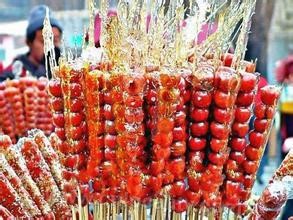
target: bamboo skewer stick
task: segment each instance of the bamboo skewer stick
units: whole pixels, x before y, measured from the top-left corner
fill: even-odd
[[[97,204],[98,203],[94,202],[93,207],[93,216],[94,220],[97,220],[97,216],[98,218],[97,213]]]
[[[146,205],[143,205],[143,220],[146,220],[147,218],[147,209]]]
[[[214,208],[209,208],[208,211],[208,218],[209,220],[213,220],[215,216],[214,215]]]
[[[111,204],[110,203],[106,203],[106,219],[110,220],[111,210]]]
[[[83,208],[84,216],[85,220],[89,219],[88,206],[89,205],[85,205]]]
[[[79,187],[77,188],[78,194],[78,207],[79,219],[82,220],[84,219],[83,212],[82,204],[81,199],[81,192]]]
[[[117,202],[115,202],[112,207],[112,219],[115,220],[117,217]]]
[[[75,220],[76,220],[76,214],[75,207],[73,206],[71,206],[72,215],[72,219]]]
[[[159,214],[160,212],[160,219],[163,220],[164,220],[164,216],[165,212],[163,211],[165,211],[164,202],[164,198],[160,199],[160,205],[159,206],[160,210]]]
[[[103,218],[104,217],[103,214],[103,203],[100,203],[99,206],[99,219]]]
[[[199,209],[198,208],[194,208],[193,210],[195,218],[193,219],[198,220],[199,218]]]
[[[202,207],[201,208],[200,212],[201,212],[200,216],[200,220],[203,220],[205,215],[206,207],[204,206]]]
[[[157,205],[157,199],[155,199],[151,202],[154,203],[152,205],[151,220],[156,220]]]

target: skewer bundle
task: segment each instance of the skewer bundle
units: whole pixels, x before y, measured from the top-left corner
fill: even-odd
[[[23,77],[19,79],[8,80],[1,83],[0,90],[0,110],[1,114],[0,119],[0,125],[3,133],[9,135],[13,142],[16,143],[17,139],[23,136],[27,135],[27,132],[32,129],[37,128],[41,129],[48,135],[53,131],[53,127],[52,118],[49,106],[49,98],[47,93],[46,88],[48,81],[46,78],[41,78],[38,80],[32,77]]]
[[[45,141],[47,144],[46,148],[50,150],[49,141],[45,138],[44,133],[38,130],[39,131],[34,131],[36,142],[32,137],[20,139],[17,145],[13,145],[10,138],[6,135],[2,135],[0,138],[0,160],[1,186],[1,200],[0,204],[10,212],[14,217],[28,219],[28,218],[47,219],[61,218],[66,219],[71,216],[70,210],[63,197],[60,190],[57,185],[58,176],[56,172],[51,173],[50,168],[62,167],[60,167],[59,158],[50,158],[51,162],[47,160],[50,166],[49,167],[44,158],[48,159],[48,154],[44,149],[40,150],[41,141]],[[51,155],[56,155],[56,153],[51,149]]]
[[[223,26],[202,45],[193,45],[193,39],[183,44],[184,29],[180,27],[184,11],[181,5],[170,4],[166,17],[160,10],[161,6],[150,8],[150,23],[147,29],[144,22],[147,16],[145,3],[139,4],[135,2],[127,6],[122,1],[118,8],[118,15],[109,17],[104,20],[102,42],[102,59],[92,59],[94,50],[86,48],[82,57],[72,60],[64,58],[63,63],[56,67],[49,88],[52,99],[52,108],[55,113],[55,131],[60,140],[59,149],[67,160],[61,160],[66,169],[63,173],[64,178],[72,177],[71,187],[74,198],[77,194],[73,187],[89,183],[93,188],[78,199],[72,200],[72,205],[84,206],[87,201],[94,204],[94,218],[101,218],[118,215],[120,205],[122,214],[126,218],[128,212],[134,219],[144,215],[145,204],[152,203],[151,214],[152,218],[180,218],[180,213],[186,213],[191,217],[205,214],[206,209],[210,210],[210,216],[222,216],[222,206],[226,207],[239,215],[245,215],[251,188],[270,126],[265,127],[260,131],[258,121],[253,131],[249,126],[254,106],[266,106],[266,100],[255,104],[255,98],[257,91],[258,76],[255,72],[255,63],[242,60],[249,17],[253,9],[254,2],[237,5],[230,4],[223,12],[214,12],[230,18],[229,23],[218,23]],[[222,54],[224,46],[233,34],[233,28],[243,17],[243,23],[235,54]],[[260,91],[261,97],[271,94],[275,97],[271,107],[273,111],[281,91],[276,87],[265,87]],[[71,114],[74,101],[78,101],[77,115],[82,116],[79,121],[67,119],[66,114]],[[167,29],[164,25],[170,15],[174,22]],[[261,143],[254,137],[264,133]],[[131,7],[130,14],[124,14],[125,7]],[[107,5],[101,4],[101,13],[105,12]],[[257,158],[250,153],[260,149]],[[202,19],[200,12],[193,21]],[[89,32],[89,48],[93,39]],[[155,39],[161,38],[158,44],[153,44]],[[133,20],[139,25],[133,27]],[[222,45],[214,43],[218,39]],[[86,201],[80,204],[79,200]],[[118,30],[120,35],[115,35]]]
[[[209,217],[219,219],[228,210],[241,218],[248,213],[248,201],[262,154],[264,150],[280,94],[280,88],[276,86],[266,86],[258,91],[258,75],[255,71],[255,63],[243,60],[250,20],[255,2],[248,0],[238,4],[234,1],[211,5],[212,11],[211,17],[205,18],[209,5],[203,5],[202,10],[190,5],[193,14],[187,22],[195,29],[192,38],[182,26],[184,8],[180,1],[171,1],[168,9],[157,2],[147,6],[146,2],[134,1],[130,4],[124,0],[119,3],[117,15],[106,17],[108,6],[102,1],[100,10],[103,20],[101,43],[102,47],[101,51],[93,49],[93,1],[89,2],[90,12],[89,42],[81,57],[63,56],[58,65],[51,65],[53,76],[48,85],[48,90],[55,129],[49,140],[39,133],[31,132],[32,139],[24,139],[20,151],[28,164],[26,169],[11,165],[18,175],[29,174],[40,189],[40,193],[46,192],[44,200],[56,216],[69,211],[62,198],[63,194],[71,209],[73,218],[86,219],[130,218],[135,219],[181,219],[184,215],[189,219]],[[219,17],[218,31],[208,36],[206,41],[201,45],[195,44],[200,25],[209,20],[216,13]],[[234,27],[242,21],[235,54],[226,54],[226,47],[234,37]],[[52,198],[47,189],[41,187],[41,183],[49,182],[56,197]],[[49,18],[45,17],[44,36],[50,32]],[[38,163],[29,163],[28,158],[31,153]],[[255,117],[253,129],[248,126],[253,115]],[[50,39],[45,39],[45,48],[50,48]],[[256,102],[256,93],[260,93],[260,102]],[[36,164],[42,165],[40,171],[36,172]],[[16,155],[17,161],[21,161],[20,156]],[[35,202],[42,213],[43,209]],[[38,173],[43,177],[36,179]],[[102,54],[99,58],[98,51]]]

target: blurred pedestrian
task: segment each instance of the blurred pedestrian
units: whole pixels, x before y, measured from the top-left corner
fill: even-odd
[[[46,14],[46,9],[49,7],[45,5],[39,5],[32,8],[28,20],[28,25],[26,31],[26,43],[29,49],[27,53],[19,55],[14,59],[12,64],[8,66],[0,76],[0,81],[2,81],[9,78],[12,79],[17,75],[21,77],[25,76],[28,74],[38,78],[42,76],[46,76],[45,60],[46,58],[44,54],[44,42],[42,32],[44,19]],[[60,54],[60,44],[61,40],[62,28],[58,20],[52,16],[51,11],[49,14],[50,22],[52,26],[52,30],[54,35],[54,41],[55,49],[56,61],[58,61]],[[51,74],[48,73],[50,78]]]
[[[277,62],[277,67],[275,71],[275,76],[279,83],[283,84],[283,89],[280,100],[281,130],[281,147],[282,145],[281,151],[282,159],[284,159],[286,155],[289,151],[292,146],[293,130],[293,72],[293,55],[290,55],[285,58]],[[293,215],[293,200],[288,200],[285,207],[282,217],[282,219],[287,219]]]

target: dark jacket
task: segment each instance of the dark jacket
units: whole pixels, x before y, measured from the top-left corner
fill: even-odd
[[[12,64],[7,67],[0,76],[0,81],[3,81],[9,78],[9,79],[13,79],[15,76],[13,72],[13,63],[18,60],[19,61],[22,63],[23,67],[22,66],[22,71],[20,76],[22,77],[27,75],[27,72],[29,72],[29,74],[37,78],[38,78],[42,76],[46,77],[46,72],[45,65],[42,65],[36,66],[30,62],[28,58],[28,54],[24,54],[15,58]]]

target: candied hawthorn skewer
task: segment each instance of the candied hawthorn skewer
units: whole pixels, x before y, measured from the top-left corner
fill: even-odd
[[[24,92],[23,90],[24,104],[24,109],[26,124],[26,130],[30,130],[36,128],[37,122],[37,117],[38,111],[37,106],[38,102],[37,91],[35,87],[31,87],[29,88],[25,88]]]
[[[104,96],[103,98],[104,90],[104,73],[98,70],[93,70],[85,75],[85,88],[86,86],[85,99],[87,104],[86,107],[86,115],[88,131],[88,139],[89,153],[89,157],[87,165],[87,171],[89,176],[93,182],[93,190],[94,190],[91,194],[91,200],[94,202],[102,202],[101,192],[102,188],[101,185],[102,179],[98,178],[100,174],[100,167],[104,159],[103,153],[104,151],[104,136],[105,130],[104,113]],[[112,131],[116,130],[113,127],[113,123],[109,123],[108,126],[112,125],[112,130],[109,128]]]
[[[162,187],[166,187],[168,188],[174,183],[175,177],[177,181],[181,180],[185,170],[185,157],[174,158],[170,158],[171,154],[171,150],[174,137],[173,133],[175,124],[175,115],[179,98],[180,92],[178,86],[180,79],[180,74],[170,71],[176,71],[174,70],[162,69],[159,75],[159,85],[157,88],[158,99],[157,108],[158,115],[156,121],[156,129],[152,137],[153,145],[152,147],[153,153],[151,165],[151,175],[158,177],[162,174],[163,182]],[[186,200],[178,195],[178,198],[173,197],[171,202],[172,204],[173,211],[177,212],[181,212],[187,209],[187,204]],[[161,149],[165,151],[164,156],[160,158],[156,149]]]
[[[283,177],[288,176],[293,176],[293,150],[290,150],[283,161],[282,162],[278,169],[276,170],[274,175],[272,179],[272,181],[277,180],[281,180]]]
[[[51,141],[53,141],[52,145],[53,145],[59,150],[60,154],[60,158],[62,165],[64,165],[63,160],[65,156],[71,153],[76,153],[74,145],[71,147],[68,142],[66,138],[65,129],[65,121],[64,112],[65,110],[64,105],[65,101],[63,96],[61,84],[61,78],[54,78],[49,81],[48,86],[48,92],[50,96],[50,104],[52,112],[52,117],[53,123],[55,127],[55,131],[56,137],[52,136]],[[72,205],[76,203],[77,198],[77,194],[75,186],[72,179],[75,175],[74,171],[62,169],[62,175],[65,180],[64,188],[65,198],[68,204]],[[79,109],[77,110],[82,110],[83,105],[80,101],[80,103],[74,105]]]
[[[62,175],[62,171],[63,167],[60,163],[59,157],[51,145],[50,141],[49,140],[42,131],[36,129],[34,130],[29,131],[29,135],[34,141],[37,145],[39,150],[40,150],[45,161],[48,165],[50,169],[50,171],[60,191],[62,191],[64,182]]]
[[[127,159],[125,150],[122,150],[123,144],[123,133],[125,130],[124,122],[125,124],[124,118],[123,93],[123,73],[115,72],[110,75],[107,74],[106,77],[104,93],[104,98],[105,103],[104,108],[105,130],[104,139],[104,160],[101,166],[102,183],[103,185],[102,193],[102,197],[106,197],[106,201],[110,202],[114,202],[118,201],[120,195],[120,199],[127,204],[129,203],[129,194],[127,193],[126,182],[126,169]]]
[[[148,184],[150,191],[151,189],[150,195],[153,199],[157,198],[160,193],[162,189],[163,179],[161,172],[156,171],[157,169],[162,170],[160,167],[162,165],[162,161],[160,161],[160,158],[164,158],[167,156],[164,154],[170,154],[169,149],[161,148],[158,144],[157,147],[153,146],[152,139],[153,134],[155,134],[156,130],[156,125],[158,113],[158,95],[159,79],[158,77],[159,73],[157,68],[153,69],[154,68],[146,68],[147,73],[146,74],[146,78],[147,84],[146,93],[144,97],[145,101],[145,122],[146,126],[145,131],[147,139],[147,143],[148,149],[147,147],[148,156],[150,160],[149,171],[150,177],[149,175]],[[153,175],[157,173],[159,175]]]
[[[49,219],[53,219],[54,215],[50,207],[44,198],[35,182],[33,180],[29,172],[25,162],[18,149],[14,146],[12,146],[12,143],[8,135],[2,135],[4,136],[0,136],[0,151],[3,152],[9,164],[13,169],[18,176],[20,178],[23,185],[38,207],[41,211],[44,217]]]
[[[174,177],[174,181],[170,183],[169,192],[171,199],[171,204],[172,210],[177,213],[181,213],[187,210],[187,200],[186,195],[188,194],[190,200],[191,193],[186,192],[186,184],[184,180],[186,176],[186,159],[185,155],[187,147],[187,140],[188,132],[186,121],[186,117],[188,109],[187,106],[189,104],[191,97],[191,85],[188,81],[192,71],[188,69],[179,69],[178,72],[179,80],[178,87],[179,91],[179,95],[175,113],[174,118],[173,139],[167,168]]]
[[[226,177],[225,181],[223,185],[223,203],[228,207],[235,207],[240,200],[240,193],[241,189],[244,179],[243,171],[241,168],[242,163],[245,157],[245,149],[247,145],[246,137],[248,133],[249,128],[249,124],[252,113],[252,107],[253,103],[256,93],[255,88],[257,88],[258,76],[255,74],[244,71],[240,71],[241,81],[240,85],[239,92],[236,99],[236,107],[234,113],[234,120],[232,126],[232,133],[230,136],[229,146],[231,150],[229,157],[224,170]]]
[[[187,169],[185,167],[186,160],[185,155],[187,147],[187,143],[186,140],[188,135],[188,131],[186,121],[186,116],[188,112],[188,109],[191,96],[191,86],[188,81],[191,75],[191,71],[188,69],[179,69],[178,74],[180,78],[179,80],[178,87],[180,94],[178,103],[176,109],[174,120],[173,138],[169,160],[170,170],[174,176],[174,181],[170,185],[169,189],[169,193],[171,197],[171,204],[172,208],[175,212],[180,213],[187,209],[187,203],[185,191],[186,191],[186,184],[184,179],[187,175],[186,173]]]
[[[36,144],[32,139],[28,138],[23,138],[19,141],[20,149],[25,161],[30,174],[38,186],[43,196],[44,194],[44,199],[47,201],[54,213],[57,219],[65,216],[70,216],[70,210],[62,196],[50,172],[50,170]]]
[[[276,219],[280,213],[283,206],[287,200],[288,192],[284,184],[285,179],[282,179],[286,176],[292,178],[293,174],[292,172],[292,168],[293,150],[290,150],[283,161],[279,167],[275,172],[267,187],[263,191],[261,196],[254,207],[253,211],[249,217],[250,220],[259,219]]]
[[[29,76],[27,77],[23,77],[19,79],[19,88],[22,95],[23,101],[23,107],[25,119],[25,131],[27,131],[36,127],[37,123],[38,113],[37,109],[38,103],[37,89],[36,85],[37,79]]]
[[[192,74],[190,79],[192,87],[190,113],[189,115],[190,119],[189,128],[188,149],[188,161],[187,176],[188,188],[186,191],[186,197],[190,206],[198,208],[201,200],[202,193],[200,189],[200,180],[203,173],[205,169],[203,163],[205,156],[205,152],[207,145],[207,136],[209,124],[208,120],[209,114],[209,109],[211,104],[212,98],[212,91],[214,79],[215,66],[214,68],[211,64],[201,63],[196,71]]]
[[[78,69],[73,69],[72,67],[64,66],[61,71],[61,74],[64,74],[61,84],[62,91],[64,98],[64,109],[65,107],[64,116],[64,122],[65,136],[69,145],[71,145],[76,141],[87,141],[87,129],[85,120],[86,120],[84,112],[85,112],[84,99],[85,101],[83,90],[84,86],[83,77],[84,75],[88,74],[88,67],[82,67]],[[88,149],[84,148],[82,152],[69,153],[65,154],[66,160],[74,160],[76,157],[78,160],[76,164],[71,164],[75,167],[67,167],[71,169],[74,168],[78,172],[86,169],[86,158],[88,153]],[[76,64],[77,66],[79,61],[78,60]],[[77,173],[77,178],[79,177]]]
[[[291,149],[279,167],[275,172],[272,178],[269,182],[268,186],[264,190],[255,205],[253,210],[249,216],[249,220],[262,219],[277,219],[280,213],[283,206],[286,202],[288,198],[288,192],[287,187],[290,186],[286,183],[286,176],[291,182],[292,174],[292,159],[293,151]]]
[[[123,89],[124,93],[123,100],[125,108],[123,121],[124,120],[125,131],[119,134],[121,139],[125,138],[125,142],[119,143],[120,150],[125,151],[126,161],[128,165],[125,170],[124,176],[126,176],[127,186],[127,191],[132,200],[139,202],[142,204],[144,204],[148,202],[150,198],[150,190],[148,184],[146,180],[149,176],[146,164],[146,144],[144,120],[144,116],[143,105],[144,101],[143,97],[146,86],[146,82],[145,78],[139,70],[131,70],[133,71],[124,77],[124,87]]]
[[[15,127],[12,115],[10,104],[7,100],[5,96],[5,92],[4,90],[0,90],[0,115],[1,127],[4,134],[8,135],[11,139],[14,144],[16,142],[15,129],[14,129]],[[4,84],[3,86],[5,86]]]
[[[0,201],[0,205],[2,205],[6,207],[11,213],[13,215],[18,218],[22,218],[25,219],[31,217],[28,211],[24,207],[19,196],[12,186],[7,178],[6,178],[2,172],[0,172],[0,189],[1,187],[0,194],[0,198],[2,198]]]
[[[22,94],[18,86],[19,86],[19,81],[15,80],[12,80],[9,85],[5,88],[5,95],[7,98],[7,99],[11,106],[12,112],[13,117],[15,122],[15,132],[17,136],[21,136],[24,135],[26,126],[25,119],[25,117],[23,107],[23,101]]]
[[[41,212],[34,202],[29,194],[22,185],[20,178],[17,175],[13,169],[8,163],[3,154],[0,153],[0,172],[6,177],[13,187],[18,194],[20,198],[24,208],[29,212],[30,216],[35,217],[33,218],[39,217],[43,214]]]
[[[270,183],[264,190],[259,199],[256,203],[252,212],[249,217],[249,220],[266,219],[274,220],[278,217],[284,204],[285,204],[288,198],[287,191],[285,187],[282,182],[278,181],[277,181]]]
[[[254,112],[255,118],[253,130],[249,134],[249,143],[245,150],[245,159],[243,162],[242,167],[244,171],[244,188],[241,192],[240,203],[235,207],[234,211],[239,214],[245,214],[247,209],[247,205],[245,202],[249,199],[256,175],[266,144],[275,113],[277,107],[277,103],[280,96],[280,88],[276,86],[268,85],[260,89],[260,96],[261,102],[257,103],[254,108]],[[263,128],[259,129],[255,122],[260,119],[267,123],[265,129]]]
[[[7,210],[4,206],[0,205],[0,217],[1,217],[6,220],[11,220],[15,219],[15,216],[12,215],[9,211],[10,210]]]
[[[84,111],[85,113],[83,90],[83,75],[87,73],[88,68],[83,66],[76,68],[73,67],[80,64],[76,61],[71,67],[66,64],[62,64],[60,67],[59,72],[56,72],[56,76],[61,78],[56,78],[49,82],[49,92],[51,96],[55,97],[54,101],[51,105],[55,111],[53,115],[53,121],[56,127],[55,132],[62,142],[60,145],[62,156],[60,157],[61,161],[65,168],[63,171],[63,177],[68,182],[66,187],[70,192],[67,193],[68,203],[75,204],[77,193],[73,186],[78,182],[82,185],[81,188],[86,189],[88,188],[88,179],[83,178],[86,172],[87,154],[88,153],[87,144],[85,116]],[[84,203],[88,198],[88,193],[83,195]],[[83,147],[81,152],[79,146]],[[84,190],[85,193],[88,190]]]
[[[57,135],[62,141],[66,141],[65,128],[64,129],[65,124],[64,113],[64,103],[61,85],[61,79],[57,78],[56,78],[49,80],[48,87],[48,92],[50,96],[50,104],[52,113],[52,117],[53,123],[55,127],[55,131]]]
[[[69,66],[65,66],[61,70],[61,75],[62,81],[61,85],[64,98],[64,104],[65,112],[64,110],[65,124],[65,133],[69,146],[75,143],[85,142],[86,144],[82,152],[67,154],[65,156],[64,164],[67,169],[67,171],[75,173],[75,177],[78,184],[76,185],[78,186],[77,191],[78,195],[77,199],[79,211],[80,216],[84,214],[83,206],[87,204],[90,199],[89,176],[87,170],[88,157],[89,153],[88,144],[88,127],[86,121],[86,107],[87,103],[85,101],[86,87],[84,77],[88,74],[90,69],[89,65],[81,63],[81,60],[75,60],[74,63]],[[77,100],[80,104],[79,108],[75,109],[73,103]],[[71,180],[69,183],[71,186],[75,182]]]
[[[220,187],[223,182],[223,178],[222,174],[225,162],[227,161],[229,154],[228,142],[232,121],[233,123],[233,117],[234,106],[239,88],[240,78],[234,69],[228,67],[220,66],[216,72],[214,81],[215,89],[213,95],[213,101],[214,105],[213,110],[213,118],[210,124],[210,131],[211,135],[210,146],[210,151],[208,154],[208,166],[201,178],[201,188],[203,192],[203,196],[204,202],[207,207],[218,208],[221,206],[222,200],[222,196],[220,192]]]
[[[40,77],[36,83],[38,100],[37,110],[38,114],[37,119],[37,128],[41,129],[47,135],[51,134],[54,128],[53,125],[52,117],[52,113],[50,110],[49,99],[49,95],[47,91],[46,90],[48,82],[48,79],[44,77]]]

